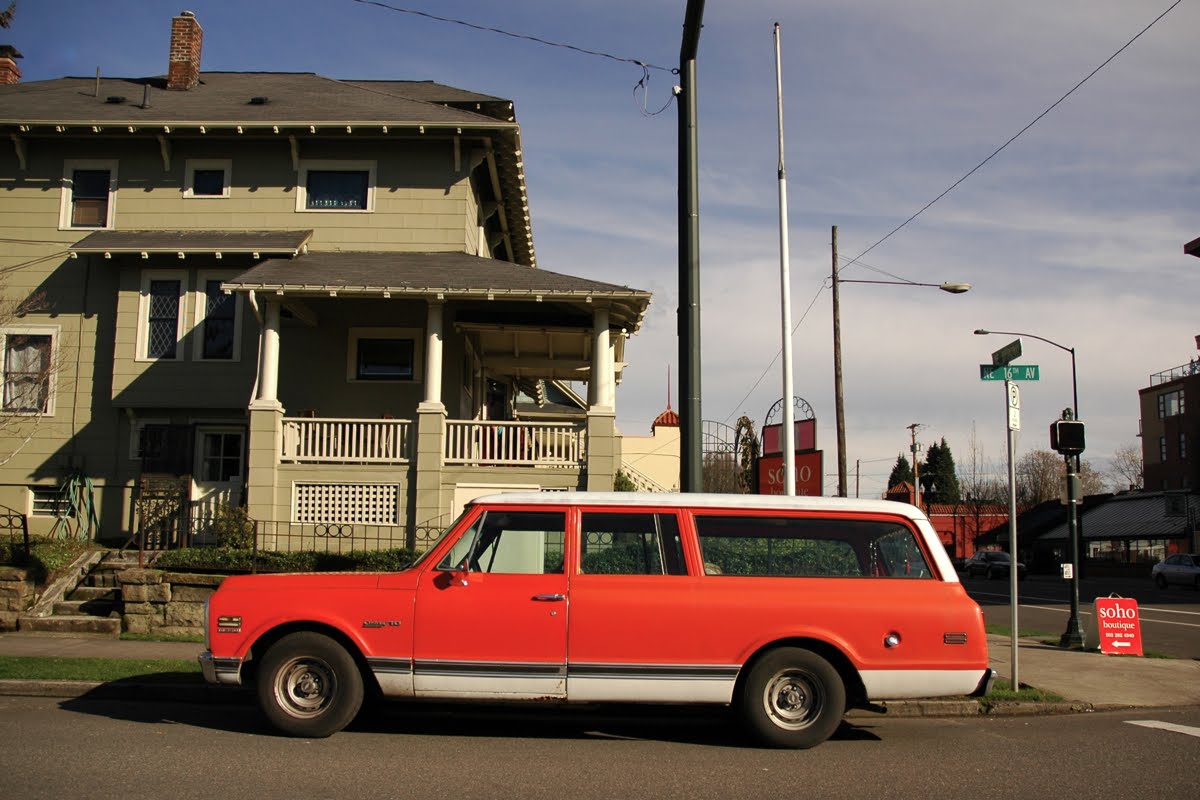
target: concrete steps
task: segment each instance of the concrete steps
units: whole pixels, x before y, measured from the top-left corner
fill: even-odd
[[[119,571],[137,566],[137,554],[130,559],[128,554],[109,552],[80,574],[76,586],[65,586],[55,600],[47,598],[47,607],[40,612],[24,615],[20,618],[19,627],[22,632],[95,637],[118,638],[121,632],[122,601],[116,576]]]

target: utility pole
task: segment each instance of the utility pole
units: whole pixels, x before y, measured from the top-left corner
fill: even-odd
[[[855,478],[856,482],[855,487],[855,497],[856,499],[860,497],[859,490],[860,492],[860,468],[861,460],[856,458],[856,469]]]
[[[916,440],[916,433],[921,425],[920,423],[913,423],[906,427],[910,430],[911,442],[910,450],[913,458],[914,492],[915,504],[919,511],[921,507],[920,500],[919,460],[917,455],[919,451],[919,446]]]
[[[832,289],[835,401],[838,483],[838,497],[847,497],[847,464],[844,407],[841,345],[840,324],[840,302],[838,256],[838,229],[835,224],[832,228],[832,270],[831,275]]]
[[[680,489],[684,492],[698,492],[702,490],[700,359],[699,242],[699,216],[696,60],[705,0],[688,0],[680,53],[679,86],[677,91],[678,113],[678,155],[679,295],[678,318],[680,375],[681,459]]]

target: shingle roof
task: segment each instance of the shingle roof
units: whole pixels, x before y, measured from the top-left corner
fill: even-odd
[[[1166,498],[1163,492],[1139,492],[1114,496],[1107,502],[1083,515],[1081,525],[1084,539],[1149,539],[1176,538],[1190,535],[1186,515],[1168,516]],[[1064,522],[1043,535],[1041,539],[1067,539],[1067,526]],[[1200,497],[1184,494],[1184,504],[1191,506],[1192,517],[1200,508]]]
[[[419,253],[407,252],[317,252],[293,258],[269,259],[223,284],[227,289],[288,294],[320,294],[392,296],[396,295],[477,297],[491,299],[522,299],[568,300],[583,303],[602,299],[612,303],[613,323],[636,331],[651,299],[651,292],[457,252]]]
[[[313,235],[313,230],[288,231],[284,230],[257,231],[157,230],[143,231],[95,231],[68,248],[73,253],[236,253],[298,254]]]
[[[496,129],[516,127],[514,122],[443,105],[448,102],[492,101],[499,100],[432,83],[400,82],[341,81],[310,73],[239,72],[203,72],[198,86],[184,91],[165,90],[165,78],[101,78],[98,96],[95,79],[72,77],[0,86],[0,124],[100,124],[141,125],[224,123],[256,124],[289,123],[456,126]],[[266,98],[265,104],[251,103],[252,98]],[[149,87],[148,104],[142,103]]]

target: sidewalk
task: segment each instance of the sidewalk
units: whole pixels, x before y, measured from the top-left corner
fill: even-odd
[[[1033,713],[1121,707],[1154,707],[1200,705],[1200,661],[1107,656],[1092,652],[1068,651],[1029,639],[1018,642],[1018,667],[1021,683],[1061,695],[1067,704],[1005,704],[991,713]],[[195,659],[204,648],[200,643],[123,641],[114,639],[74,637],[42,634],[0,633],[0,656],[38,656],[72,658],[165,659]],[[0,680],[0,695],[28,695],[77,696],[96,689],[98,684],[84,682]],[[889,715],[965,715],[978,712],[975,701],[913,701],[906,703],[888,702]],[[194,687],[179,685],[169,688],[169,697],[177,700],[204,699],[237,694],[226,687],[212,687],[199,683]],[[989,636],[990,664],[1002,678],[1010,678],[1010,642],[1007,637]],[[123,698],[163,699],[164,691],[143,692],[135,680],[123,685]]]

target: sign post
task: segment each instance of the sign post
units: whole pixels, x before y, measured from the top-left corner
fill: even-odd
[[[1095,605],[1099,637],[1100,653],[1109,654],[1144,656],[1143,649],[1137,600],[1130,598],[1110,597],[1106,598],[1096,597]]]

